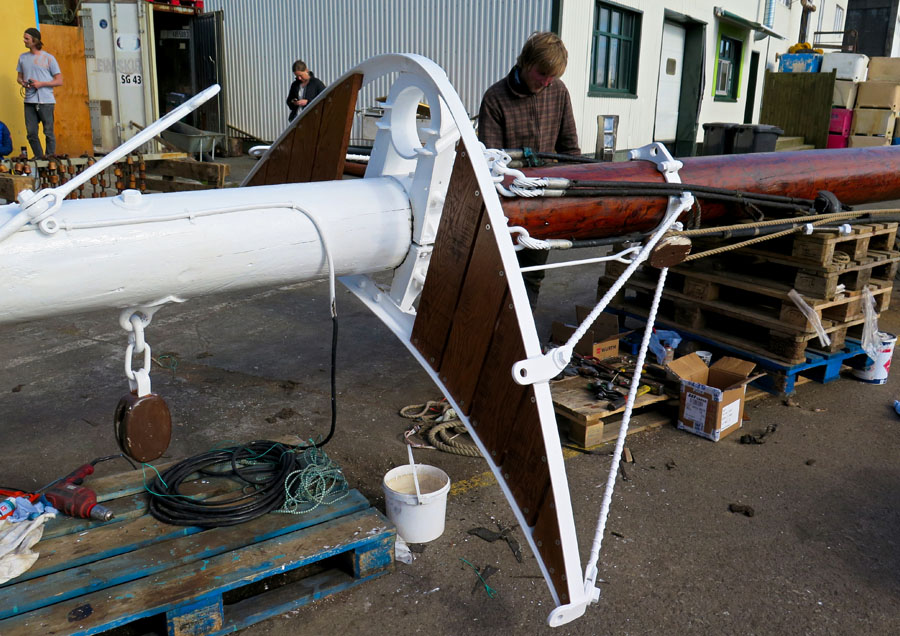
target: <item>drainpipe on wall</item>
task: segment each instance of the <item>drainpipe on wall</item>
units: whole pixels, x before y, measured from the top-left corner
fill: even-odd
[[[774,26],[775,6],[776,0],[765,0],[766,2],[763,21],[763,25],[769,28],[773,28]],[[764,33],[757,31],[754,35],[754,40],[760,40],[768,36]]]

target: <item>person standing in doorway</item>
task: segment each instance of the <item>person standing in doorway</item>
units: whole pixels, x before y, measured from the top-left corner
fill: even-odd
[[[27,138],[35,158],[44,155],[38,134],[39,125],[43,126],[43,131],[46,142],[46,155],[54,155],[57,147],[54,132],[54,112],[55,106],[54,87],[63,85],[63,80],[60,68],[54,56],[44,50],[40,32],[34,28],[29,28],[24,31],[23,42],[28,51],[20,55],[17,66],[17,81],[24,89],[24,109]]]
[[[504,149],[530,148],[533,152],[542,152],[581,155],[570,95],[564,84],[558,79],[567,67],[567,50],[560,37],[551,32],[536,32],[530,36],[523,46],[516,63],[507,76],[490,87],[483,96],[478,116],[478,137],[487,148]],[[522,274],[532,310],[536,304],[545,270],[537,270]],[[525,249],[517,252],[520,267],[546,265],[548,251]]]
[[[315,76],[308,68],[305,62],[301,60],[294,61],[292,68],[295,78],[291,85],[287,99],[287,104],[290,109],[289,122],[293,120],[302,109],[318,95],[325,90],[325,84]]]

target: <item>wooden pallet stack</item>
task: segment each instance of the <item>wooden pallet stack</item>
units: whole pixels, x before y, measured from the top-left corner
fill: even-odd
[[[787,365],[801,364],[805,361],[807,348],[828,352],[842,351],[849,330],[863,323],[863,289],[868,287],[876,299],[876,309],[879,313],[889,306],[893,283],[900,260],[900,252],[894,250],[898,223],[872,223],[855,226],[849,236],[829,231],[765,242],[756,246],[701,259],[670,269],[657,320],[687,334],[693,334]],[[659,273],[649,267],[638,271],[611,304],[611,308],[639,316],[646,316]],[[821,345],[813,324],[789,297],[791,289],[796,290],[816,314],[831,340],[831,345]],[[603,294],[626,266],[613,262],[600,280],[598,293]],[[714,246],[695,241],[694,252]]]

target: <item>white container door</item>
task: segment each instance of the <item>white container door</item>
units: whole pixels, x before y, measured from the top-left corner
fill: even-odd
[[[658,87],[656,109],[654,139],[658,141],[672,141],[676,140],[676,135],[683,69],[685,38],[685,28],[665,21],[664,25],[660,59]]]

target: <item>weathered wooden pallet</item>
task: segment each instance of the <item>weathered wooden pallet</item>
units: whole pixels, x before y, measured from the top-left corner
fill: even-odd
[[[593,446],[614,440],[617,436],[625,408],[611,409],[607,408],[607,401],[597,399],[588,387],[589,380],[579,377],[571,377],[552,383],[551,391],[558,424],[567,429],[570,440],[583,447]],[[672,420],[672,414],[665,411],[663,407],[670,398],[666,395],[645,394],[636,398],[632,418],[629,423],[628,435],[661,425]]]
[[[788,327],[762,324],[753,317],[743,315],[742,307],[712,309],[699,306],[690,300],[674,300],[664,296],[660,303],[656,321],[662,326],[705,338],[764,356],[788,365],[802,363],[806,358],[807,345],[815,339],[817,334],[791,332]],[[627,289],[636,293],[632,296],[625,294],[610,303],[610,309],[629,313],[643,318],[647,317],[650,304],[650,292],[633,287]],[[848,327],[863,322],[861,320],[830,327],[826,330],[832,342],[829,348],[836,351],[842,348]]]
[[[684,264],[670,269],[666,283],[668,296],[694,300],[698,303],[724,303],[731,307],[745,307],[748,316],[755,315],[767,321],[775,321],[794,330],[812,334],[815,330],[813,324],[800,310],[788,294],[792,286],[745,273],[723,272],[702,266],[702,262],[696,265]],[[806,297],[802,298],[812,309],[826,329],[835,327],[863,318],[862,291],[845,290],[829,300]],[[890,303],[893,280],[870,279],[868,286],[876,301],[876,312],[886,311]],[[638,270],[628,283],[633,286],[639,286],[645,289],[655,289],[659,270],[645,269]],[[607,265],[607,275],[615,277],[626,267],[618,262]],[[604,292],[612,279],[601,279],[599,292]]]
[[[395,529],[357,490],[333,505],[320,507],[305,515],[270,514],[241,525],[211,529],[163,524],[146,513],[146,498],[136,493],[138,481],[131,473],[116,483],[97,479],[89,484],[100,491],[107,506],[123,513],[105,524],[62,519],[51,521],[43,540],[35,546],[41,557],[28,572],[0,587],[0,633],[5,635],[60,634],[99,634],[130,624],[174,635],[190,634],[196,636],[229,633],[387,573],[392,568]],[[228,486],[213,484],[213,492],[222,493]],[[140,514],[129,515],[122,509],[136,509]]]
[[[805,297],[833,300],[842,289],[860,291],[874,278],[892,280],[897,270],[900,255],[899,251],[869,249],[861,259],[824,265],[791,256],[754,248],[745,248],[717,256],[713,266],[722,273],[749,274],[759,278],[789,285]]]
[[[763,242],[752,248],[753,253],[789,258],[791,262],[801,265],[834,269],[839,269],[848,261],[862,263],[871,250],[894,251],[898,224],[894,222],[861,224],[852,226],[848,235],[840,234],[837,230],[831,231],[818,230],[810,235],[798,234]]]

